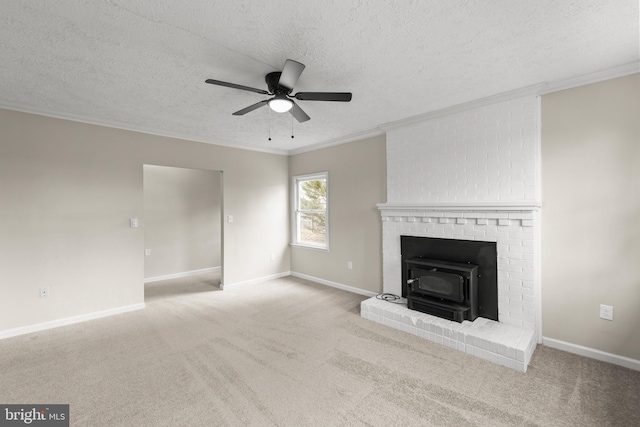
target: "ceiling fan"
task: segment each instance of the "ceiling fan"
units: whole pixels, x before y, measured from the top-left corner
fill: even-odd
[[[264,77],[269,91],[207,78],[206,83],[259,93],[259,94],[272,96],[272,98],[261,101],[233,113],[233,115],[243,115],[266,105],[268,105],[274,111],[280,113],[288,112],[300,122],[305,122],[311,118],[292,100],[295,99],[303,101],[328,101],[349,102],[352,98],[352,94],[348,92],[299,92],[292,95],[293,88],[305,67],[302,63],[287,58],[281,72],[273,72],[269,73]]]

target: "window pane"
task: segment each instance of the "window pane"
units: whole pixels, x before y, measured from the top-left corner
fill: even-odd
[[[293,177],[294,183],[294,190],[295,200],[293,208],[294,221],[292,225],[293,231],[293,243],[296,244],[311,246],[328,250],[329,238],[328,195],[328,172],[318,173]]]
[[[306,243],[316,245],[325,245],[325,232],[326,228],[325,213],[299,213],[298,241],[301,243]]]
[[[326,210],[326,179],[318,179],[316,180],[310,180],[300,181],[298,190],[299,200],[299,209],[304,210]]]

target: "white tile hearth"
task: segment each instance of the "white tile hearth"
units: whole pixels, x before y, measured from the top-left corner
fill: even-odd
[[[365,318],[385,325],[429,340],[524,373],[527,368],[536,347],[535,331],[479,317],[473,322],[465,321],[461,323],[454,322],[417,311],[408,309],[405,300],[401,304],[393,303],[373,297],[361,302],[361,316]]]

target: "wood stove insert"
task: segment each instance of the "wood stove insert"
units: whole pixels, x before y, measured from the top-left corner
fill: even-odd
[[[483,317],[498,321],[497,274],[497,248],[495,242],[477,241],[410,236],[401,236],[402,274],[402,296],[407,298],[408,308],[459,322],[466,320],[474,321],[477,317]]]
[[[431,314],[461,323],[464,320],[474,321],[478,316],[478,266],[476,265],[418,258],[406,261],[405,266],[408,272],[407,277],[407,306],[411,309]]]

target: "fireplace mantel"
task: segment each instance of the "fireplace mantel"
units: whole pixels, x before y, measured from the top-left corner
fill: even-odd
[[[387,211],[391,212],[406,211],[444,211],[448,212],[457,211],[482,211],[495,212],[493,211],[508,212],[537,211],[541,209],[541,203],[534,201],[512,201],[508,202],[498,201],[493,202],[463,202],[441,203],[418,203],[383,203],[377,204],[378,209],[383,212]]]

